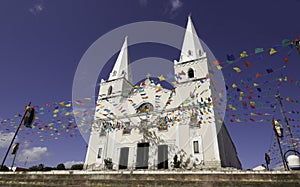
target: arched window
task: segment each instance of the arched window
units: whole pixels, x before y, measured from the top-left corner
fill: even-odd
[[[136,111],[138,113],[147,113],[153,111],[153,105],[152,104],[147,102],[148,103],[144,103],[139,106]]]
[[[190,78],[194,78],[194,71],[191,67],[188,71],[188,77]]]
[[[190,50],[188,50],[188,56],[191,56],[192,55],[192,51]]]
[[[111,95],[112,93],[112,86],[110,86],[108,90],[108,94],[106,95]]]

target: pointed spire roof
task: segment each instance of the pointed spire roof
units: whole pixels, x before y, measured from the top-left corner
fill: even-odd
[[[131,70],[130,72],[129,63],[128,46],[128,38],[126,35],[125,40],[119,54],[112,71],[111,72],[108,80],[112,80],[117,79],[123,77],[125,77],[128,81],[132,83]]]
[[[182,47],[180,59],[180,60],[178,61],[183,62],[196,59],[201,57],[204,53],[204,51],[197,34],[191,19],[191,15],[189,15],[186,30]]]

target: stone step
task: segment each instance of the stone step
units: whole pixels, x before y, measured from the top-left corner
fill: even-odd
[[[163,173],[165,172],[157,173],[138,173],[133,174],[129,173],[125,174],[118,173],[114,174],[104,173],[103,172],[87,174],[88,173],[79,174],[81,173],[73,174],[66,173],[64,174],[58,174],[46,172],[32,173],[31,172],[27,173],[12,173],[8,174],[4,173],[0,173],[0,186],[12,187],[19,186],[25,187],[46,186],[52,187],[56,186],[71,187],[84,186],[88,187],[101,186],[119,186],[123,187],[132,186],[172,186],[176,187],[191,186],[207,186],[216,187],[220,186],[224,187],[239,186],[259,186],[292,186],[300,186],[300,172],[289,172],[275,173],[261,172],[245,173],[241,172],[229,173],[197,173],[193,174],[189,173]]]

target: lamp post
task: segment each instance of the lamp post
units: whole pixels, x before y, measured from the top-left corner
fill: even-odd
[[[6,159],[8,155],[9,151],[10,150],[15,139],[24,120],[26,115],[27,115],[29,109],[31,104],[31,102],[29,102],[29,103],[26,107],[24,114],[20,123],[13,137],[6,153],[4,157],[0,168],[1,171],[3,167]]]
[[[273,126],[273,127],[277,141],[279,148],[283,164],[285,170],[288,170],[287,164],[284,157],[280,141],[279,142],[279,137],[281,137],[284,135],[281,133],[284,133],[280,131],[277,124],[279,124],[276,120],[272,120]]]
[[[290,125],[288,120],[287,119],[285,109],[284,111],[282,100],[280,94],[276,94],[275,96],[276,98],[279,102],[282,116],[283,116],[285,123],[286,121],[287,128],[289,132],[290,137],[292,146],[293,146],[293,150],[297,151],[294,140]]]
[[[12,155],[14,155],[13,162],[12,160],[11,170],[13,170],[13,168],[14,164],[18,149],[19,149],[19,143],[15,143],[15,144],[12,149]]]

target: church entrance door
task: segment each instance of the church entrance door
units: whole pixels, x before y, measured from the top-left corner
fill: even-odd
[[[149,152],[149,143],[138,143],[137,146],[137,154],[136,169],[148,169]]]
[[[158,169],[168,169],[168,145],[159,145],[158,148]]]
[[[128,167],[128,161],[129,151],[129,147],[123,147],[122,149],[121,147],[120,153],[119,168],[120,169],[127,169]]]

